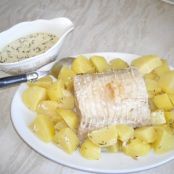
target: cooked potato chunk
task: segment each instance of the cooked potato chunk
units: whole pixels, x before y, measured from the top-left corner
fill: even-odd
[[[154,95],[158,94],[162,92],[161,88],[159,86],[157,81],[150,79],[145,79],[145,82],[147,90],[151,92],[152,95]]]
[[[57,131],[56,134],[54,138],[54,142],[58,144],[60,147],[61,148],[66,152],[70,154],[71,154],[76,150],[79,145],[79,143],[80,143],[78,138],[74,131],[69,128],[65,128],[61,129],[58,133]]]
[[[117,140],[117,130],[115,126],[110,126],[96,130],[92,131],[93,132],[88,133],[88,138],[95,144],[101,147],[105,147],[110,146],[116,144]]]
[[[137,138],[136,138],[132,140],[125,146],[123,146],[123,152],[129,156],[133,157],[134,158],[148,154],[151,148],[149,144]]]
[[[169,111],[171,112],[165,112],[165,116],[166,122],[170,124],[173,123],[174,123],[174,111]]]
[[[119,141],[117,141],[117,143],[113,145],[106,147],[107,152],[114,153],[120,151],[121,147],[121,142]]]
[[[79,118],[75,112],[71,110],[65,109],[58,109],[57,112],[62,118],[69,127],[73,129],[77,129],[79,124]]]
[[[134,129],[131,127],[127,125],[117,125],[116,127],[118,134],[118,139],[122,141],[122,142],[126,142],[134,136]]]
[[[137,128],[135,131],[135,137],[140,139],[140,140],[144,141],[148,143],[153,143],[155,141],[156,137],[156,132],[154,127],[150,126],[149,127],[145,127]]]
[[[42,101],[37,105],[36,112],[40,114],[47,115],[51,117],[52,116],[57,115],[56,109],[57,111],[58,103],[55,101],[48,100],[44,100]]]
[[[154,104],[160,109],[169,110],[170,110],[174,107],[173,106],[170,100],[168,95],[165,93],[164,94],[156,95],[153,99]]]
[[[145,55],[147,56],[143,56],[136,59],[132,61],[131,65],[137,67],[142,74],[146,74],[149,73],[156,68],[160,66],[161,66],[162,62],[160,58],[154,55]]]
[[[60,78],[63,82],[66,88],[67,89],[72,90],[73,86],[73,79],[75,75],[74,71],[73,71],[70,69],[64,66],[63,66],[60,71],[58,77],[59,80]]]
[[[54,100],[58,102],[60,102],[62,97],[63,97],[63,93],[64,87],[63,82],[60,80],[55,82],[47,89],[47,93],[50,100]]]
[[[170,94],[168,95],[173,105],[174,105],[174,94]]]
[[[80,152],[83,157],[89,160],[99,160],[100,158],[101,152],[101,148],[92,142],[88,139],[86,139],[82,145],[80,149]]]
[[[167,72],[160,76],[160,78],[158,82],[160,87],[162,88],[162,90],[169,94],[174,94],[174,71],[170,71],[168,72]]]
[[[144,75],[144,79],[157,80],[160,78],[154,73],[152,72],[149,73]]]
[[[151,111],[153,111],[157,110],[157,108],[152,99],[153,98],[149,98],[148,100],[149,106]]]
[[[119,58],[117,58],[110,61],[110,63],[111,69],[114,70],[123,69],[128,67],[130,65],[126,64],[128,63],[123,60]]]
[[[151,121],[152,125],[157,125],[166,123],[164,111],[162,110],[158,110],[151,113]]]
[[[47,97],[46,93],[46,89],[41,87],[35,86],[33,86],[28,88],[23,92],[22,97],[22,99],[25,105],[30,109],[34,111],[35,111],[39,102],[46,99]]]
[[[160,127],[159,127],[157,128],[156,129],[157,133],[157,137],[156,140],[153,145],[154,151],[159,154],[167,152],[171,150],[174,150],[174,136],[171,132],[164,128]]]
[[[168,64],[166,60],[162,60],[162,65],[154,69],[153,71],[156,75],[160,76],[165,73],[169,71],[170,71]]]
[[[59,131],[64,128],[68,127],[68,126],[64,120],[61,120],[57,122],[54,127],[56,132]]]
[[[64,89],[63,92],[62,90],[63,95],[58,104],[59,109],[60,108],[67,109],[73,109],[74,107],[74,97],[70,91]]]
[[[32,82],[28,82],[28,86],[30,87],[33,86],[37,86],[45,88],[49,88],[52,84],[53,83],[53,79],[49,76],[46,76],[36,81]]]
[[[110,70],[110,66],[109,65],[105,59],[104,57],[100,56],[92,56],[90,59],[97,71],[98,72],[104,72]]]
[[[77,74],[92,73],[96,72],[95,71],[95,69],[91,62],[92,61],[89,61],[86,57],[82,56],[79,56],[73,61],[72,66],[72,70]]]
[[[48,100],[44,100],[40,102],[37,106],[36,112],[39,114],[41,114],[49,116],[50,120],[54,123],[52,124],[55,124],[59,121],[63,119],[60,117],[61,116],[57,114],[58,103],[55,101]]]
[[[38,114],[40,115],[37,115],[35,119],[30,126],[30,127],[38,137],[42,140],[46,142],[50,142],[53,139],[54,135],[54,127],[52,123],[48,117],[49,116]]]

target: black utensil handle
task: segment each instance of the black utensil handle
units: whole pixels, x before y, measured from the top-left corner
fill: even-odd
[[[0,78],[0,88],[6,87],[12,85],[24,82],[27,82],[27,74],[22,74],[20,75],[12,76]]]

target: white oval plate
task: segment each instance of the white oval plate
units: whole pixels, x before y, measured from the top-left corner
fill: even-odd
[[[16,130],[22,139],[30,146],[36,151],[45,157],[58,163],[62,165],[77,169],[84,171],[100,173],[124,173],[135,172],[144,170],[159,166],[173,159],[174,159],[174,151],[172,152],[161,155],[155,155],[152,151],[148,156],[138,158],[138,160],[135,160],[127,156],[122,153],[102,153],[100,160],[96,161],[92,161],[84,159],[80,154],[78,150],[71,155],[66,154],[66,153],[51,143],[45,143],[38,139],[27,126],[31,123],[35,116],[35,113],[26,108],[22,101],[21,95],[28,85],[24,84],[20,85],[13,98],[11,108],[11,118],[14,126]],[[101,55],[109,60],[120,57],[129,63],[135,58],[137,57],[137,55],[122,53],[114,53],[99,53],[83,54],[86,56],[97,55]],[[50,68],[48,65],[45,70]]]

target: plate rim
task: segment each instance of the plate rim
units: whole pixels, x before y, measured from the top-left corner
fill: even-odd
[[[17,95],[17,91],[21,88],[23,84],[22,84],[20,85],[19,85],[15,92],[15,93],[11,101],[10,114],[10,119],[13,127],[15,131],[22,141],[30,148],[43,157],[55,163],[63,166],[66,167],[77,170],[85,172],[97,173],[95,172],[102,174],[109,174],[107,173],[114,174],[123,174],[137,172],[146,171],[155,168],[164,164],[170,161],[174,160],[174,155],[165,160],[164,160],[160,162],[155,163],[157,164],[148,165],[144,167],[139,167],[131,169],[113,170],[107,170],[109,169],[104,170],[88,168],[89,169],[79,166],[76,165],[63,163],[62,161],[58,161],[53,159],[52,158],[47,156],[40,151],[41,150],[36,149],[25,140],[17,129],[14,123],[13,117],[12,110],[14,103],[15,98],[16,100]],[[140,55],[135,54],[120,52],[94,52],[90,53],[82,53],[77,55],[73,55],[73,57],[80,55],[89,55],[87,56],[94,55],[113,54],[120,54],[133,56],[137,57]],[[47,66],[50,66],[54,63],[51,63],[41,68],[42,69]]]

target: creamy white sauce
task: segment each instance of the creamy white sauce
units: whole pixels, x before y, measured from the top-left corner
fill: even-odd
[[[58,37],[56,35],[49,33],[37,32],[39,33],[33,33],[20,38],[14,41],[13,41],[0,50],[0,63],[8,63],[20,61],[31,57],[36,56],[45,52],[50,48],[58,41]]]

